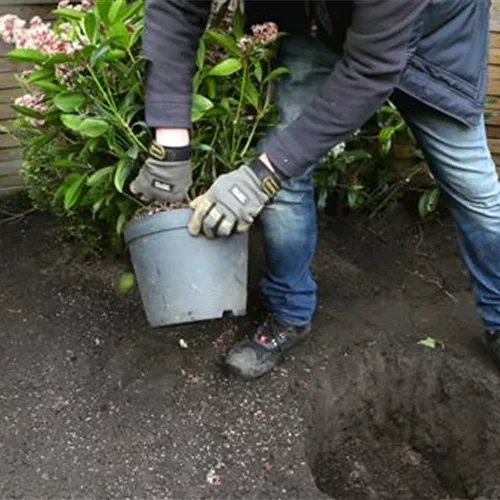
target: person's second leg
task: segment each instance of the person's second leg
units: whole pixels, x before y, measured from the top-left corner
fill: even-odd
[[[251,335],[233,347],[226,358],[226,362],[232,371],[246,378],[255,378],[266,373],[275,366],[284,353],[308,335],[316,304],[316,284],[310,268],[315,251],[317,238],[316,209],[312,172],[315,166],[311,166],[309,172],[301,178],[286,182],[271,205],[265,208],[259,218],[263,231],[267,264],[267,272],[261,284],[262,291],[270,306],[272,316]],[[320,41],[311,37],[292,37],[282,45],[280,63],[289,68],[289,74],[278,84],[276,97],[280,113],[280,123],[277,130],[285,127],[297,118],[302,110],[314,96],[316,90],[323,80],[333,69],[336,58]],[[265,150],[265,139],[259,150]]]
[[[497,170],[489,150],[484,119],[475,128],[468,128],[449,117],[410,98],[399,95],[394,101],[402,112],[427,157],[431,169],[436,178],[445,202],[450,210],[457,227],[461,252],[471,276],[478,313],[485,327],[489,348],[496,362],[500,365],[500,186]]]

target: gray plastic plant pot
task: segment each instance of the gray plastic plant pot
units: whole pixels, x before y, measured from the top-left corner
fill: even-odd
[[[238,316],[246,314],[248,269],[248,234],[239,234],[226,238],[209,239],[202,235],[194,237],[188,233],[187,224],[192,213],[191,209],[177,209],[172,211],[156,213],[128,223],[124,231],[125,241],[128,247],[143,305],[149,324],[154,327],[186,323],[220,318],[227,314]]]

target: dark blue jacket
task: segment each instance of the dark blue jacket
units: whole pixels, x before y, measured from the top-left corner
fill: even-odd
[[[476,126],[482,114],[487,85],[488,42],[490,0],[326,0],[326,7],[333,26],[343,24],[342,57],[318,93],[296,121],[273,137],[266,151],[274,165],[286,175],[299,176],[334,146],[363,124],[394,91],[400,90],[455,118],[467,126]],[[146,118],[151,127],[190,127],[191,83],[198,40],[207,23],[211,0],[146,0],[146,23],[144,46],[148,66],[147,79]],[[267,2],[263,0],[247,0],[248,12],[258,13],[257,4],[272,3],[284,11],[303,3],[298,1]],[[261,21],[273,20],[267,14]]]

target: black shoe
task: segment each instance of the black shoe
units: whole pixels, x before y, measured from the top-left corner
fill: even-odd
[[[271,317],[258,327],[256,333],[237,343],[229,352],[226,357],[226,363],[232,373],[246,379],[255,379],[265,374],[274,368],[278,362],[282,359],[283,355],[298,343],[307,337],[311,330],[311,324],[299,327],[288,324],[274,317]]]
[[[486,331],[486,344],[488,348],[489,353],[495,363],[500,367],[500,331]]]

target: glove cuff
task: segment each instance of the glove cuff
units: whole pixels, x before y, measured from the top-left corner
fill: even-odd
[[[189,145],[182,147],[169,147],[163,146],[156,141],[154,139],[151,143],[149,150],[149,155],[153,158],[159,161],[167,161],[171,162],[182,161],[186,161],[190,159],[191,153],[191,146]]]
[[[261,160],[257,158],[248,165],[250,169],[257,177],[259,179],[262,191],[270,198],[273,198],[278,192],[281,188],[282,180],[265,165]]]

